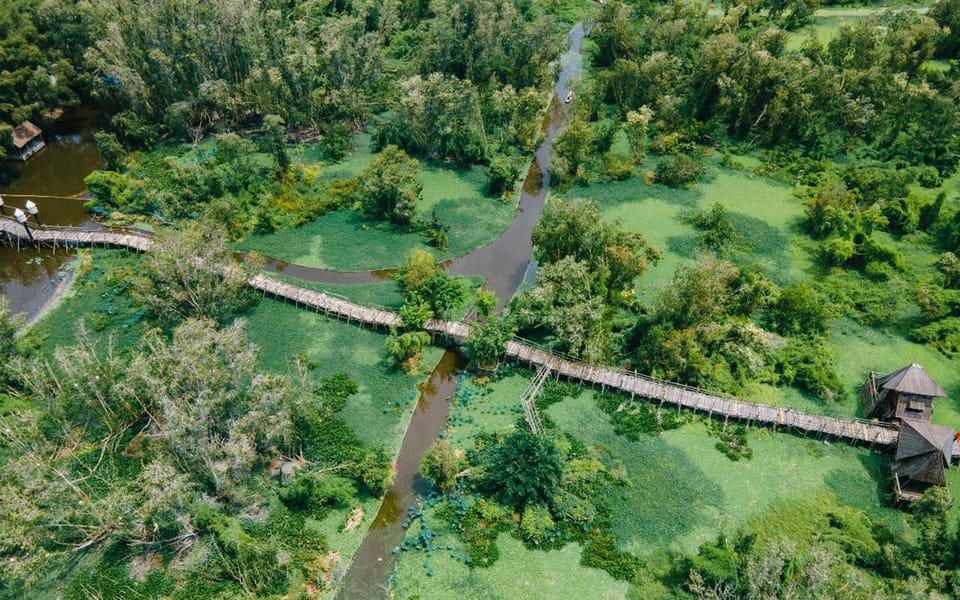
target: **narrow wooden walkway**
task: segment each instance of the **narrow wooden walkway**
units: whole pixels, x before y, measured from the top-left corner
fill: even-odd
[[[776,427],[882,446],[895,445],[899,431],[892,424],[854,419],[845,419],[811,414],[793,409],[746,402],[721,396],[679,384],[657,380],[637,373],[589,365],[545,350],[527,341],[517,338],[507,344],[506,355],[538,369],[546,369],[564,377],[630,395],[712,416],[753,424]],[[83,246],[128,248],[141,252],[148,251],[153,243],[148,233],[133,230],[113,230],[91,231],[76,228],[50,227],[41,230],[30,228],[35,239],[29,240],[22,226],[9,218],[0,218],[0,243],[25,247],[41,245],[54,248]],[[328,315],[354,322],[383,328],[396,327],[403,324],[398,314],[387,310],[363,306],[329,294],[306,289],[257,274],[248,281],[249,285],[265,294]],[[424,328],[432,334],[443,336],[456,343],[462,343],[469,333],[470,325],[462,321],[429,320]]]
[[[541,366],[520,399],[521,405],[523,409],[525,418],[532,432],[538,435],[542,434],[544,430],[543,423],[535,403],[537,395],[543,385],[550,374],[550,369],[545,366]]]

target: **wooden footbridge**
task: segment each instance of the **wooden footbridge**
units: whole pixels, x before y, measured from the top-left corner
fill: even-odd
[[[888,423],[816,415],[793,409],[746,402],[718,395],[687,386],[658,380],[634,372],[590,365],[546,350],[528,341],[517,338],[507,344],[507,356],[532,366],[542,373],[549,373],[625,394],[723,419],[779,428],[885,447],[894,446],[898,438],[898,428]],[[149,233],[136,230],[91,230],[63,227],[31,228],[32,239],[28,237],[24,227],[12,219],[0,217],[0,242],[17,247],[44,246],[56,249],[83,246],[128,248],[141,252],[148,251],[153,243]],[[248,284],[262,293],[340,319],[381,328],[399,327],[402,323],[399,315],[391,311],[357,304],[331,294],[307,289],[258,274],[249,279]],[[471,325],[466,322],[434,319],[426,323],[425,330],[459,344],[467,338]]]

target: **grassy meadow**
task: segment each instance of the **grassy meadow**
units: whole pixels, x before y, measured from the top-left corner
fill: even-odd
[[[640,176],[625,181],[570,188],[562,197],[595,199],[607,219],[620,221],[628,230],[641,232],[648,241],[662,251],[662,259],[637,280],[636,288],[640,302],[652,303],[660,290],[669,285],[677,268],[696,260],[696,230],[682,218],[720,202],[725,207],[741,239],[730,259],[741,265],[755,265],[780,286],[803,282],[811,284],[828,278],[831,283],[855,285],[864,278],[854,271],[826,270],[816,262],[817,244],[802,231],[803,204],[790,185],[751,172],[760,163],[750,156],[734,157],[743,167],[734,170],[720,165],[715,157],[703,182],[682,190],[648,183]],[[837,359],[838,372],[848,394],[838,402],[826,402],[791,388],[755,384],[743,395],[743,399],[845,417],[860,416],[857,391],[870,370],[889,372],[918,361],[952,397],[938,402],[933,421],[944,424],[960,424],[960,374],[956,362],[930,347],[912,342],[907,336],[918,311],[912,299],[917,280],[930,273],[938,254],[923,232],[899,238],[881,233],[877,237],[904,254],[906,269],[880,285],[902,304],[894,320],[879,327],[869,327],[847,318],[838,319],[832,330],[830,347]],[[941,187],[950,194],[945,211],[953,210],[958,202],[956,178],[950,178]]]
[[[253,250],[279,260],[300,265],[344,271],[355,271],[398,267],[412,249],[420,248],[432,251],[441,259],[458,257],[492,241],[509,225],[516,209],[516,198],[506,201],[487,195],[487,167],[460,168],[420,161],[419,179],[423,186],[423,196],[416,209],[416,220],[429,221],[434,217],[446,228],[450,246],[444,251],[437,251],[426,244],[422,235],[415,231],[398,230],[389,224],[372,222],[349,210],[332,211],[298,228],[249,237],[238,245],[239,249],[247,251]],[[354,141],[352,153],[338,163],[326,167],[322,175],[332,180],[358,176],[374,156],[370,149],[370,135],[360,135]],[[301,151],[290,152],[295,161],[310,164],[320,160],[316,150],[308,146]]]

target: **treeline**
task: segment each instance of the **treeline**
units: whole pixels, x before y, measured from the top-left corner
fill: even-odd
[[[715,144],[727,136],[780,149],[795,148],[810,156],[828,159],[846,155],[937,167],[941,174],[951,173],[957,164],[960,124],[956,109],[958,96],[954,73],[929,69],[925,62],[939,55],[950,58],[953,47],[956,1],[940,2],[928,17],[911,11],[885,12],[841,28],[835,38],[825,45],[810,37],[799,51],[787,50],[787,32],[776,27],[774,2],[730,6],[721,17],[712,17],[698,5],[681,3],[659,6],[642,3],[610,2],[598,11],[594,36],[597,46],[594,63],[603,69],[598,78],[598,95],[617,106],[621,117],[646,105],[654,113],[652,133],[658,145]],[[797,3],[788,3],[788,12],[798,10]]]
[[[537,3],[493,0],[415,2],[356,0],[348,2],[257,0],[250,2],[137,2],[113,0],[91,4],[68,0],[16,2],[4,0],[0,29],[4,51],[0,56],[1,123],[14,123],[55,107],[76,105],[79,91],[95,100],[112,115],[111,127],[126,148],[152,146],[162,135],[196,140],[214,129],[257,128],[265,114],[280,115],[287,128],[320,136],[342,146],[352,130],[365,125],[372,116],[387,112],[379,137],[387,143],[400,143],[408,151],[467,163],[486,158],[488,141],[528,148],[537,137],[536,115],[546,103],[543,86],[553,78],[547,64],[557,56],[561,38],[557,24]]]
[[[604,223],[598,205],[592,201],[550,199],[533,234],[538,270],[533,286],[517,295],[508,306],[507,317],[526,336],[546,342],[556,350],[597,364],[624,363],[655,376],[728,393],[738,393],[754,382],[793,385],[826,400],[838,400],[846,395],[835,369],[835,359],[823,344],[838,310],[822,293],[804,283],[780,287],[757,268],[738,266],[726,258],[738,242],[732,221],[720,204],[688,218],[698,231],[697,244],[701,252],[696,263],[679,269],[671,283],[647,307],[637,302],[634,283],[661,254],[638,234],[626,231],[617,223]]]

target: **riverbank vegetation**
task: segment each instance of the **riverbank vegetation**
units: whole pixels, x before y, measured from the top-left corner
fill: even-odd
[[[533,375],[504,358],[505,343],[516,333],[578,360],[628,369],[746,399],[845,417],[861,416],[856,389],[868,373],[920,362],[949,395],[934,411],[934,421],[954,425],[960,420],[960,193],[960,134],[957,0],[941,0],[924,10],[832,7],[820,13],[816,2],[733,4],[500,0],[169,2],[0,1],[0,147],[20,119],[47,121],[79,101],[99,103],[106,126],[96,134],[105,167],[87,177],[90,210],[109,223],[145,223],[157,232],[154,251],[144,258],[106,250],[79,254],[70,296],[21,336],[0,304],[0,597],[331,597],[394,475],[394,463],[425,372],[441,356],[422,324],[477,311],[463,349],[475,373],[461,377],[444,431],[427,452],[419,472],[435,489],[407,513],[392,590],[399,598],[471,596],[732,598],[960,595],[960,536],[957,473],[906,511],[893,506],[888,458],[871,450],[719,421],[564,382],[547,380],[535,400],[544,431],[532,434],[520,401]],[[550,197],[532,237],[537,272],[498,316],[496,295],[443,271],[442,264],[496,239],[515,217],[518,177],[544,138],[547,112],[567,118],[549,155]],[[383,281],[356,286],[304,285],[398,311],[405,325],[388,333],[365,330],[251,293],[243,284],[258,266],[257,253],[301,265],[338,270],[398,269]],[[584,74],[566,103],[551,100],[568,21],[585,20]],[[233,261],[231,250],[253,251],[247,264]]]
[[[269,300],[228,303],[202,300],[205,289],[223,289],[221,261],[188,261],[178,283],[200,304],[170,320],[168,311],[156,311],[155,297],[139,292],[164,283],[171,256],[188,246],[189,232],[158,253],[141,258],[119,251],[86,252],[78,261],[71,294],[15,343],[4,343],[9,393],[21,409],[3,412],[4,530],[5,544],[2,597],[73,597],[163,594],[173,598],[212,594],[264,594],[295,589],[318,593],[341,575],[392,475],[392,461],[417,394],[416,379],[388,365],[382,336]],[[437,362],[440,351],[430,349],[423,360]]]
[[[958,121],[935,116],[957,108],[955,50],[951,43],[956,2],[938,2],[931,10],[853,9],[856,16],[824,33],[815,5],[707,7],[681,3],[608,2],[597,8],[586,49],[590,66],[576,93],[569,125],[558,138],[549,168],[560,193],[550,200],[534,240],[539,264],[535,282],[512,302],[506,313],[523,335],[584,360],[619,365],[738,397],[842,416],[860,416],[856,390],[867,374],[921,361],[950,392],[934,413],[934,421],[955,426],[958,416],[954,329],[954,222],[960,206],[956,174]],[[506,535],[527,546],[527,556],[558,547],[583,548],[582,567],[597,567],[630,584],[631,597],[719,598],[956,595],[957,509],[947,498],[960,492],[956,473],[948,472],[948,490],[936,489],[907,511],[894,510],[886,457],[769,431],[709,421],[610,395],[542,390],[536,403],[547,426],[543,438],[560,456],[563,476],[547,502],[540,495],[521,507],[502,488],[516,466],[503,466],[502,446],[528,428],[519,402],[530,376],[488,377],[485,372],[458,391],[445,436],[462,454],[458,488],[425,504],[401,552],[395,589],[410,597],[468,586],[476,571],[496,568]],[[647,249],[602,250],[604,235],[579,233],[607,228],[640,240]],[[609,284],[611,257],[648,260],[626,283]],[[566,478],[582,471],[593,460],[593,483],[578,488]],[[427,523],[435,554],[413,541]],[[830,9],[822,14],[831,19],[848,9]]]

